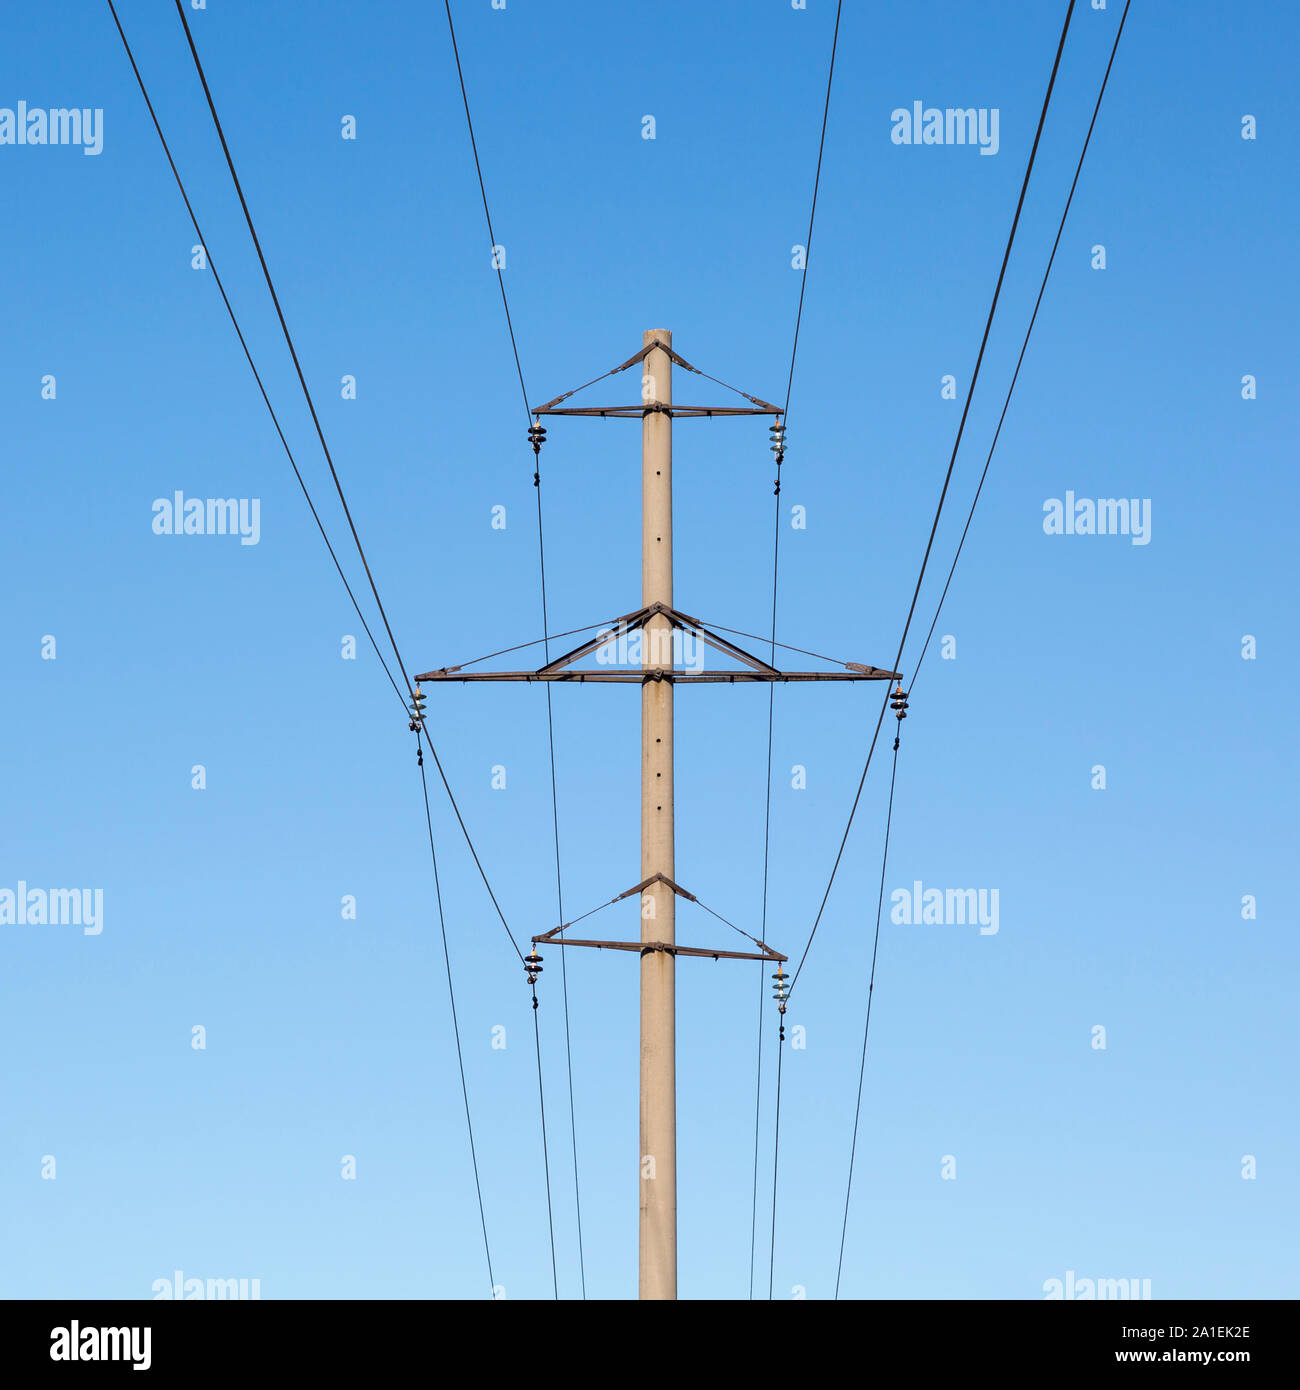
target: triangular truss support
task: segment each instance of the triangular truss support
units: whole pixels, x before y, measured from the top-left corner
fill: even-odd
[[[641,418],[650,413],[663,413],[672,418],[689,418],[746,415],[771,415],[779,418],[783,413],[782,408],[730,385],[696,367],[678,354],[662,339],[656,338],[637,353],[608,372],[533,409],[534,418],[546,415],[591,416],[605,418]],[[716,407],[669,405],[658,402],[648,402],[641,405],[621,405],[605,407],[565,407],[562,403],[595,383],[625,371],[643,362],[649,353],[656,350],[664,351],[675,365],[724,387],[751,403],[749,407]]]
[[[843,672],[782,671],[692,617],[661,602],[623,615],[583,643],[533,671],[467,672],[463,666],[444,667],[415,676],[418,682],[448,681],[469,682],[485,681],[643,683],[647,681],[669,681],[673,684],[890,680],[900,679],[898,672],[856,662],[845,662]],[[661,615],[673,629],[692,634],[710,648],[740,663],[743,670],[680,671],[670,664],[651,664],[632,669],[603,669],[575,668],[575,664],[612,643],[644,629],[650,620]]]
[[[690,947],[655,941],[623,941],[569,938],[562,935],[573,923],[566,923],[531,938],[533,945],[551,945],[616,950],[639,953],[662,952],[673,955],[723,959],[770,961],[783,965],[789,958],[727,921],[733,929],[748,937],[760,949],[754,953],[722,949]],[[605,907],[642,893],[656,883],[663,883],[675,894],[697,904],[716,917],[696,896],[662,873],[656,873],[612,899]]]

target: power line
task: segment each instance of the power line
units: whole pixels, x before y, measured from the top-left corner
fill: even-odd
[[[532,1009],[534,1025],[543,1157],[545,1183],[547,1198],[547,1210],[554,1297],[558,1300],[558,1278],[549,1164],[549,1153],[545,1112],[543,1074],[538,1016],[538,1001],[535,982],[532,986]],[[530,974],[530,981],[536,978]]]
[[[807,239],[804,248],[804,262],[787,390],[785,414],[788,414],[797,354],[813,235],[828,119],[843,0],[838,0],[827,84],[826,95]]]
[[[496,1284],[493,1272],[485,1211],[478,1165],[456,1005],[444,910],[442,901],[426,775],[421,757],[419,764],[433,870],[435,891],[448,985],[449,996],[474,1177],[489,1277],[491,1295],[495,1297]],[[421,736],[417,733],[417,745]]]
[[[410,696],[414,695],[409,678],[348,505],[287,323],[262,248],[226,139],[183,7],[182,0],[174,1],[220,142],[282,331],[338,495],[396,659]]]
[[[838,1298],[844,1255],[849,1207],[856,1153],[868,1041],[879,945],[886,871],[892,821],[892,816],[900,740],[897,736],[894,743],[894,753],[880,875],[880,882],[868,995],[849,1168],[844,1205],[844,1215],[834,1297]]]
[[[407,704],[366,620],[330,541],[283,431],[203,234],[191,201],[160,124],[142,76],[112,0],[108,0],[108,5],[152,121],[200,244],[204,246],[209,266],[227,312],[293,471],[359,619],[404,710]],[[519,958],[523,957],[492,889],[472,841],[431,738],[429,748],[476,865],[495,908]],[[398,664],[405,680],[405,672],[398,653]]]
[[[753,1194],[751,1216],[751,1242],[749,1266],[749,1298],[753,1300],[756,1245],[760,1126],[762,1083],[762,1053],[763,1017],[766,1007],[765,984],[765,963],[759,963],[759,1002],[757,1064],[755,1099],[753,1184]]]
[[[565,1027],[565,1046],[569,1096],[571,1145],[574,1171],[575,1204],[582,1297],[586,1300],[585,1257],[582,1227],[579,1174],[576,1139],[576,1110],[574,1093],[567,968],[567,953],[561,951],[562,998]],[[558,809],[558,799],[551,686],[545,683],[555,849],[557,906],[561,920],[564,913]],[[537,490],[538,510],[539,551],[542,543],[540,485]],[[543,623],[545,628],[546,606],[543,560],[543,589],[542,593]],[[549,640],[544,649],[546,660],[549,664]]]
[[[361,611],[355,595],[349,583],[327,534],[295,459],[271,402],[260,374],[257,368],[229,298],[203,234],[192,204],[162,129],[142,76],[112,0],[108,0],[109,9],[131,65],[133,72],[157,134],[185,205],[199,243],[204,246],[207,257],[208,265],[212,272],[228,315],[235,330],[246,359],[252,371],[260,393],[270,415],[278,436],[289,460],[296,478],[307,502],[318,528],[347,592],[349,597],[375,652],[396,695],[405,711],[407,707],[406,700],[395,680],[367,622]],[[423,767],[423,760],[422,755],[419,761],[421,773],[422,788],[424,795],[430,842],[431,858],[433,866],[435,882],[435,891],[437,900],[443,940],[445,959],[448,972],[448,982],[453,1018],[453,1025],[456,1036],[458,1056],[463,1094],[465,1104],[475,1182],[479,1205],[490,1281],[493,1279],[491,1262],[490,1249],[488,1242],[485,1214],[484,1210],[476,1156],[465,1075],[459,1033],[458,1021],[456,1017],[454,994],[449,954],[447,947],[445,924],[436,859],[436,851],[434,847],[431,819],[428,802],[427,783]],[[514,940],[513,935],[492,890],[467,830],[443,768],[431,740],[429,740],[429,748],[439,772],[441,779],[468,845],[491,898],[513,947],[522,961],[522,954]],[[205,93],[208,93],[209,106],[220,133],[220,126],[202,70],[183,12],[178,4],[177,9],[189,39],[191,51],[203,82]],[[343,502],[345,513],[348,511],[346,501],[343,497],[337,475],[334,471],[332,462],[329,458],[329,453],[313,406],[312,409],[313,420],[316,420],[317,431],[329,462],[336,485],[339,489],[340,500]],[[355,527],[352,526],[353,537],[356,542],[372,588],[375,593],[377,604],[379,601],[372,577],[358,538]],[[267,270],[265,260],[262,256],[260,244],[258,244],[258,254],[262,261],[263,270],[266,275],[268,286],[271,291],[272,297],[276,304],[277,312],[279,312],[279,304]],[[298,366],[297,356],[294,352],[292,343],[289,339],[288,330],[281,313],[280,320],[290,347],[291,352],[294,356],[295,366]],[[397,648],[395,641],[392,642],[394,652],[404,680],[406,679],[405,669],[402,663],[400,653]],[[224,135],[222,135],[222,144],[226,151],[227,160],[238,189],[238,180],[225,143]],[[309,406],[312,406],[308,390],[299,365],[298,373],[304,392],[307,396]],[[252,227],[251,218],[248,218],[250,230],[257,244],[256,234]],[[427,730],[423,730],[423,724],[421,720],[420,732],[427,736]],[[248,217],[246,202],[244,205],[246,218]],[[240,190],[241,204],[243,201],[242,189]],[[386,615],[384,615],[385,626],[388,627]],[[351,526],[350,512],[347,517]],[[383,613],[382,603],[380,606],[381,616]],[[409,680],[406,684],[410,694]],[[388,635],[392,639],[391,627]]]
[[[183,9],[182,0],[174,0],[257,254],[265,279],[344,512],[403,679],[409,693],[414,696],[395,637],[345,497],[293,341],[289,331]],[[911,628],[984,357],[1076,1],[1070,1],[1001,267],[951,456],[894,664],[898,668]],[[1064,228],[1128,11],[1126,3],[1086,139],[1040,290],[996,431],[946,583],[914,672],[914,682],[932,637],[995,450],[1032,333]],[[344,583],[350,598],[395,692],[406,707],[399,687],[360,609],[360,607],[335,553],[300,473],[282,431],[220,280],[216,281],[262,395],[337,570]],[[822,918],[851,831],[889,698],[888,693],[879,718],[842,840],[830,875],[830,880],[794,976],[796,983]],[[551,1228],[551,1256],[555,1294],[558,1299],[558,1279],[552,1214],[540,1034],[537,1015],[537,998],[535,989],[532,991],[544,1163],[546,1172],[548,1219]],[[556,886],[560,917],[563,918],[561,856],[554,728],[550,689],[547,687],[547,720],[550,747],[553,823],[555,838]],[[770,854],[774,709],[770,690],[765,834],[764,835],[763,934],[766,935],[767,901],[768,901],[768,868]],[[457,806],[447,778],[430,739],[429,747],[481,877],[517,954],[524,959],[484,871]],[[837,9],[811,216],[810,216],[807,255],[810,252],[828,118],[842,1]],[[774,1239],[776,1229],[776,1198],[777,1198],[778,1159],[779,1160],[780,1106],[781,1105],[781,1061],[784,1048],[779,1049],[776,1080],[776,1126],[774,1131],[772,1242],[770,1251],[769,1298],[772,1296],[774,1278]],[[780,473],[783,456],[778,452],[776,490],[776,527],[774,537],[771,648],[774,663],[776,650],[775,630],[776,630],[778,583],[779,582]],[[489,234],[494,237],[480,160],[475,142],[464,78],[453,27],[452,27],[452,41]],[[451,979],[449,953],[439,883],[427,783],[421,759],[421,773],[437,900],[445,955],[447,957],[450,990]],[[545,558],[540,472],[535,472],[534,483],[537,490],[537,525],[541,577],[542,622],[544,634],[548,628]],[[569,1041],[567,975],[564,986],[566,1046],[568,1053],[571,1131],[573,1136],[575,1197],[579,1194],[571,1048]],[[855,1114],[854,1145],[850,1157],[849,1188],[851,1189],[871,1009],[871,992],[874,988],[876,951],[873,950],[872,974],[867,1008],[867,1031],[864,1031],[862,1066],[859,1077],[858,1112]],[[521,390],[526,411],[529,409],[521,363],[500,265],[496,268]],[[807,283],[807,258],[802,278],[785,406],[788,413]],[[470,1143],[490,1278],[492,1277],[490,1250],[487,1249],[487,1231],[471,1124],[470,1124]],[[451,995],[461,1079],[468,1123],[470,1113],[458,1024],[455,1013],[454,993]],[[889,813],[885,833],[885,856],[888,854],[899,740],[894,740],[894,769],[890,785]],[[203,237],[164,138],[163,146],[201,243]],[[762,1021],[759,1022],[760,1056],[758,1102],[756,1102],[755,1145],[755,1212],[757,1203],[758,1102],[761,1102],[761,1040],[762,1040]],[[130,59],[159,136],[163,135],[133,57]],[[878,901],[876,947],[878,950],[886,862],[882,858],[880,899]],[[422,739],[427,735],[422,718],[417,717],[417,742],[423,747]],[[127,42],[111,0],[108,3],[124,43]],[[582,1259],[580,1199],[578,1205],[579,1254]],[[753,1284],[754,1237],[751,1235],[751,1297]],[[546,647],[546,658],[549,661],[549,636],[541,638]],[[842,1232],[840,1267],[843,1263],[844,1231]],[[452,26],[450,4],[446,8],[449,27]],[[849,1193],[847,1190],[845,1208],[846,1231]],[[585,1268],[583,1272],[583,1289],[585,1298]],[[782,1028],[782,1041],[784,1040],[784,1028]],[[839,1280],[837,1273],[837,1295]],[[128,57],[131,49],[127,46]]]
[[[1126,0],[1093,111],[1029,323],[986,460],[943,590],[909,685],[910,695],[931,640],[982,491],[1039,312],[1105,93],[1131,2]],[[847,1179],[835,1294],[838,1299],[841,1282],[860,1119],[883,907],[883,896],[892,822],[899,744],[896,736],[888,804],[870,978],[848,1175]]]
[[[506,919],[490,883],[464,821],[443,767],[427,730],[423,729],[428,743],[429,750],[468,848],[495,910],[506,932],[512,947],[522,963],[524,956]]]
[[[1131,2],[1126,0],[1108,62],[1063,211],[1032,314],[980,479],[937,607],[909,685],[909,693],[913,688],[932,638],[972,521],[1002,429],[1044,296],[1098,116]]]
[[[159,140],[184,203],[199,244],[204,247],[208,266],[282,446],[332,560],[366,634],[402,707],[406,709],[406,698],[397,684],[367,622],[326,531],[271,402],[201,228],[182,178],[175,162],[127,38],[112,0],[108,0],[108,6]]]
[[[992,300],[961,418],[894,663],[897,670],[915,612],[970,409],[1036,158],[1076,0],[1070,0],[1060,36]],[[791,991],[797,982],[823,916],[854,821],[890,696],[887,689],[843,835],[834,862],[828,883],[791,984]]]
[[[765,939],[769,892],[770,842],[774,732],[774,708],[775,682],[769,685],[769,704],[767,738],[761,920],[760,930]],[[753,1297],[753,1257],[756,1235],[758,1188],[758,1152],[762,1089],[762,1054],[765,989],[764,972],[760,966],[759,1012],[756,1054],[754,1179],[751,1213],[750,1299]],[[774,530],[770,654],[770,664],[775,667],[780,525],[781,521],[780,486],[781,455],[777,452],[777,476],[774,487]]]
[[[445,0],[445,11],[488,232],[526,419],[532,418],[501,262],[496,253],[497,245],[449,0]],[[586,1298],[584,1241],[582,1232],[580,1186],[576,1136],[576,1110],[574,1094],[569,999],[567,984],[567,953],[561,952],[562,991],[578,1247],[582,1294]],[[545,690],[552,801],[557,903],[560,921],[564,917],[562,871],[552,694],[548,682]],[[545,635],[549,630],[540,463],[540,436],[534,444],[535,466],[533,478],[536,500],[542,629]],[[552,1259],[554,1267],[554,1237],[547,1160],[548,1219],[551,1223]],[[543,638],[545,661],[549,663],[549,636]],[[543,1100],[543,1136],[545,1145],[545,1125]],[[539,1090],[541,1085],[540,1056],[539,1050]]]
[[[1036,322],[1107,86],[1131,1],[1126,0],[1108,62],[1030,320],[976,492],[933,619],[909,684],[909,695],[914,691],[916,679],[933,635],[983,487]],[[883,895],[892,821],[899,743],[895,738],[872,960],[848,1175],[847,1179],[835,1294],[838,1299],[841,1280],[857,1145],[883,906]]]
[[[281,328],[346,518],[392,646],[398,668],[413,700],[414,693],[348,505],[289,329],[242,188],[201,61],[180,0],[176,0],[176,7],[223,151]],[[470,836],[431,738],[429,749],[475,863],[495,909],[518,957],[522,961],[523,955],[497,899]]]
[[[842,11],[842,0],[838,0],[836,12],[808,230],[804,248],[804,255],[784,410],[775,439],[776,478],[774,482],[774,529],[770,647],[771,664],[775,665],[781,519],[781,470],[784,458],[784,425],[788,417],[804,306],[828,121]],[[767,740],[761,930],[765,938],[769,889],[775,684],[769,686],[769,711]],[[751,1220],[750,1299],[753,1295],[753,1267],[757,1214],[758,1151],[762,1088],[762,1052],[765,981],[760,967],[759,1016],[756,1052],[755,1147],[753,1194]],[[775,1156],[774,1152],[773,1237],[775,1229]]]
[[[579,1172],[576,1137],[576,1109],[574,1092],[569,1000],[567,981],[567,952],[561,951],[562,1000],[565,1032],[565,1048],[569,1101],[571,1145],[574,1175],[575,1204],[581,1288],[584,1301],[586,1297],[584,1246],[582,1228]],[[557,906],[560,920],[564,918],[562,870],[552,695],[551,685],[547,681],[544,685],[545,691],[551,788]],[[534,481],[537,504],[537,525],[543,633],[548,630],[548,619],[540,461],[538,453]],[[544,661],[549,664],[549,636],[544,641]]]
[[[449,0],[444,0],[447,20],[467,122],[468,131],[490,239],[494,253],[494,264],[498,278],[502,303],[506,318],[526,416],[531,419],[523,372],[505,287],[502,267],[495,253],[497,245],[475,135]]]
[[[772,1207],[769,1253],[769,1301],[773,1299],[776,1224],[777,1216],[777,1190],[778,1184],[782,1067],[784,1051],[784,1022],[782,1021],[778,1042],[775,1102],[773,1160]]]

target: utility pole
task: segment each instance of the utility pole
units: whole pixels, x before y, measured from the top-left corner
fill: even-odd
[[[579,939],[564,935],[577,919],[533,936],[533,950],[524,963],[531,983],[541,972],[539,946],[586,947],[640,955],[639,1296],[645,1301],[677,1298],[677,1196],[676,1165],[675,964],[679,956],[773,962],[775,1004],[783,1015],[789,978],[783,970],[787,957],[708,907],[675,881],[674,804],[674,691],[677,684],[894,680],[898,673],[853,662],[841,662],[843,670],[783,671],[673,606],[672,420],[756,415],[774,417],[771,448],[779,465],[786,447],[781,408],[729,386],[749,403],[743,406],[678,406],[673,399],[673,366],[725,386],[675,353],[668,330],[645,331],[641,351],[603,376],[642,366],[641,404],[578,408],[564,404],[577,391],[570,391],[535,409],[529,440],[538,457],[546,437],[542,416],[575,416],[642,420],[642,607],[604,624],[595,636],[536,670],[468,671],[485,658],[418,674],[416,683],[490,681],[641,684],[641,881],[601,906],[638,896],[642,906],[639,941]],[[755,952],[677,945],[675,915],[678,897],[694,903],[753,943]],[[736,663],[725,669],[677,671],[673,645],[678,631]],[[637,632],[642,646],[639,667],[610,665],[601,654]],[[412,717],[423,724],[425,695],[417,689]],[[575,664],[595,653],[597,670]]]
[[[641,956],[639,1298],[669,1300],[677,1298],[677,1250],[675,1024],[675,960],[671,951],[649,950]],[[647,678],[642,685],[641,878],[675,877],[674,810],[674,750],[673,627],[662,611],[648,620],[643,633],[642,670],[648,673],[668,673],[669,679]],[[642,448],[642,604],[673,607],[672,416],[657,410],[644,414]],[[644,333],[643,402],[672,405],[672,361],[663,345],[671,347],[671,332],[650,330]],[[646,890],[642,912],[642,941],[675,944],[675,895],[661,879]]]

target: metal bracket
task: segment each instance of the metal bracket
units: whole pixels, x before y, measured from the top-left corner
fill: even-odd
[[[642,684],[647,681],[668,681],[674,684],[888,680],[902,679],[897,672],[855,662],[844,663],[845,672],[782,671],[710,629],[695,618],[658,601],[614,620],[614,625],[534,671],[478,672],[466,673],[461,665],[441,668],[416,675],[416,681],[444,681],[477,682],[486,681],[631,683]],[[574,669],[574,664],[617,638],[642,629],[654,617],[664,617],[673,629],[691,633],[714,650],[741,663],[745,670],[708,670],[695,673],[679,672],[672,667],[656,666],[625,670]]]
[[[781,408],[773,406],[749,407],[708,407],[671,405],[656,402],[637,406],[539,408],[532,413],[539,417],[543,415],[612,418],[631,418],[640,419],[649,414],[661,413],[675,419],[770,415],[781,417]]]
[[[532,410],[534,417],[545,415],[569,415],[620,418],[639,418],[648,413],[661,412],[676,418],[722,415],[782,415],[784,409],[726,383],[694,366],[658,337],[629,359],[582,386],[573,389]],[[754,408],[669,406],[657,402],[650,405],[597,408],[559,408],[564,401],[607,377],[616,375],[640,363],[654,350],[664,351],[675,365],[718,384],[751,402]]]
[[[718,959],[727,959],[787,962],[789,957],[769,950],[764,953],[740,952],[721,949],[695,948],[660,942],[624,942],[601,940],[581,940],[558,937],[551,940],[549,944],[563,946],[632,951],[642,954],[649,952],[661,952],[676,956],[688,956]],[[540,944],[542,938],[533,938],[534,944]]]
[[[760,948],[760,952],[741,952],[729,950],[680,946],[674,943],[640,941],[636,942],[566,938],[561,935],[570,924],[566,923],[530,938],[535,946],[544,944],[639,952],[661,952],[669,954],[717,959],[732,959],[786,962],[788,957],[776,951],[765,943],[751,937]],[[698,904],[699,898],[662,873],[656,873],[609,901],[608,906],[640,893],[653,884],[663,883],[676,895]]]

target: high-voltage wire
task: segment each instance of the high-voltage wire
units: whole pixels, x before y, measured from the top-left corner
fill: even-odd
[[[204,247],[208,266],[280,441],[315,522],[364,630],[403,709],[407,699],[398,685],[360,607],[320,517],[270,399],[197,218],[196,214],[177,166],[112,0],[108,0],[108,6],[159,140],[184,203],[199,244]]]
[[[1126,0],[1103,78],[1029,323],[975,495],[931,624],[909,684],[909,695],[914,690],[916,679],[932,638],[986,478],[1039,312],[1105,92],[1131,2]],[[851,1145],[835,1290],[838,1299],[842,1276],[849,1210],[861,1113],[866,1060],[877,962],[885,877],[893,809],[899,744],[895,740],[874,940],[852,1140]]]
[[[445,11],[472,150],[494,262],[526,419],[531,419],[525,380],[500,260],[494,253],[497,245],[449,0],[445,0]],[[584,1241],[582,1231],[580,1185],[576,1137],[576,1125],[566,953],[561,953],[562,994],[579,1261],[582,1296],[586,1298]],[[545,689],[550,770],[557,903],[560,921],[564,916],[562,870],[552,693],[549,682]],[[545,635],[549,631],[540,461],[540,442],[544,435],[529,433],[534,440],[535,467],[533,478],[536,500],[542,630]],[[552,1260],[554,1274],[554,1226],[550,1200],[549,1159],[546,1155],[547,1173],[548,1218],[551,1228]],[[543,638],[545,658],[549,664],[549,635]],[[544,1096],[541,1097],[544,1156],[545,1152]],[[540,1039],[538,1035],[539,1093],[541,1086]]]
[[[776,476],[774,483],[774,530],[770,645],[772,662],[775,666],[781,518],[781,469],[784,458],[785,424],[789,413],[808,277],[842,13],[843,0],[838,0],[836,11],[808,229],[804,247],[804,257],[785,402],[779,433],[774,433]],[[751,1218],[750,1296],[752,1300],[757,1213],[759,1137],[761,1111],[763,1018],[766,1006],[764,973],[760,966],[760,980],[755,1102],[754,1176]],[[775,685],[769,686],[769,711],[767,741],[761,929],[766,937],[769,884]],[[776,1176],[779,1142],[780,1056],[778,1052],[778,1082],[774,1136],[772,1242],[770,1254],[774,1257]],[[770,1259],[769,1298],[773,1268]]]
[[[214,260],[208,248],[191,201],[163,131],[134,55],[112,0],[108,0],[108,6],[162,147],[200,244],[204,246],[208,262],[223,302],[262,397],[303,494],[359,619],[395,693],[405,709],[406,700],[382,653],[343,570],[281,426],[228,295],[217,271]],[[247,207],[211,95],[182,7],[178,2],[177,8],[208,102],[245,215],[282,328],[289,348],[328,463],[364,567],[392,645],[398,668],[407,687],[408,694],[413,694],[402,660],[367,561],[336,472],[286,323]],[[464,822],[444,770],[430,739],[429,749],[474,860],[516,954],[522,956],[507,922],[500,908]],[[461,1074],[473,1164],[490,1279],[492,1275],[490,1251],[487,1240],[486,1222],[479,1179],[472,1127],[459,1038],[459,1027],[456,1017],[449,954],[447,958],[449,990],[452,995],[453,1022],[457,1039],[458,1056],[461,1066]],[[447,946],[441,896],[428,802],[427,787],[421,755],[420,764],[435,881],[435,888],[445,953]],[[429,736],[421,721],[417,732],[423,739]]]
[[[433,870],[436,901],[447,976],[449,997],[473,1171],[488,1270],[491,1296],[495,1298],[496,1285],[493,1270],[482,1189],[479,1172],[461,1038],[455,999],[454,985],[437,862],[426,774],[421,757],[419,764]],[[421,735],[417,730],[417,742]]]
[[[345,515],[396,658],[396,663],[412,699],[414,692],[355,525],[316,410],[238,175],[181,0],[176,0],[176,9],[184,30],[189,48],[258,259],[318,437]],[[522,960],[523,956],[492,888],[464,821],[432,740],[425,729],[430,751],[472,856],[495,909],[517,955]]]
[[[844,1214],[834,1296],[838,1298],[843,1265],[847,1226],[861,1110],[863,1087],[879,945],[885,880],[887,866],[898,761],[899,741],[897,736],[894,745],[888,806],[882,854],[878,900],[868,992],[853,1131],[844,1205]]]
[[[223,152],[298,379],[347,521],[395,656],[397,665],[407,685],[409,696],[414,694],[409,678],[353,519],[306,380],[291,333],[287,324],[233,160],[181,0],[175,0],[176,8]]]
[[[897,671],[912,622],[957,458],[1000,296],[1053,92],[1076,0],[1070,0],[1065,17],[1005,249],[959,425],[893,667]],[[797,982],[824,914],[856,814],[890,697],[888,690],[881,707],[864,766],[826,888],[792,982],[791,990]]]
[[[913,687],[932,638],[976,509],[1002,429],[1044,296],[1098,116],[1131,2],[1126,0],[1110,55],[1059,224],[1052,250],[1047,262],[1035,304],[979,482],[942,592],[932,621],[909,683],[909,694]]]

